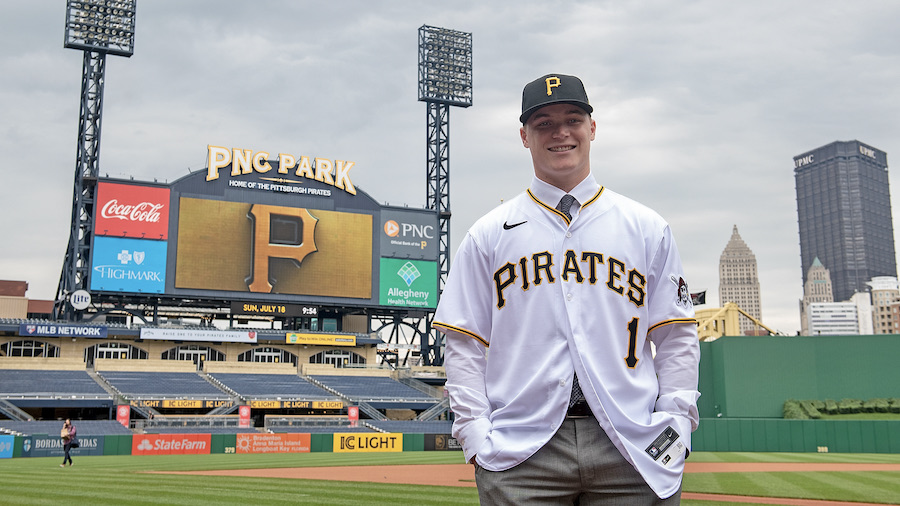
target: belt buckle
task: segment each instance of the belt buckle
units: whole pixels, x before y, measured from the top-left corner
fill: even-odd
[[[584,401],[579,401],[572,406],[567,409],[566,418],[575,419],[592,417],[592,413],[588,404]]]

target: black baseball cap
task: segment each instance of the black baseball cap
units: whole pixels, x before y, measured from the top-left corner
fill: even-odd
[[[585,110],[589,115],[594,110],[590,104],[582,82],[578,77],[561,74],[548,74],[529,83],[524,87],[522,99],[522,113],[519,120],[524,124],[536,110],[547,105],[558,103],[569,103],[574,104]]]

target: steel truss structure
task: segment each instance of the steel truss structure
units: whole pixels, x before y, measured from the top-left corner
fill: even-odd
[[[439,237],[439,294],[443,289],[450,267],[450,220],[451,216],[449,183],[450,179],[449,152],[449,106],[468,107],[472,106],[472,37],[471,33],[423,25],[419,30],[419,101],[426,102],[427,146],[426,173],[426,207],[438,213],[440,226]],[[443,365],[443,335],[431,327],[433,313],[429,313],[424,323],[427,342],[421,343],[426,365]]]
[[[80,313],[69,304],[69,295],[78,290],[87,290],[91,241],[93,234],[93,208],[99,168],[100,141],[105,77],[106,54],[130,57],[133,53],[136,0],[68,0],[65,31],[65,47],[84,51],[83,66],[72,214],[70,234],[54,307],[54,318],[70,321],[80,319]]]

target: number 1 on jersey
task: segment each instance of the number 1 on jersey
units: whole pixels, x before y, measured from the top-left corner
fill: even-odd
[[[627,366],[632,369],[636,366],[638,360],[636,356],[636,347],[639,319],[635,316],[628,324],[629,337],[628,354],[625,358]]]

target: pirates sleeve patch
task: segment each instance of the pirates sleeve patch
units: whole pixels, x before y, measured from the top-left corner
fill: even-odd
[[[677,288],[675,303],[678,306],[689,308],[693,306],[693,302],[687,284],[681,276],[676,278],[673,274],[670,278]]]

